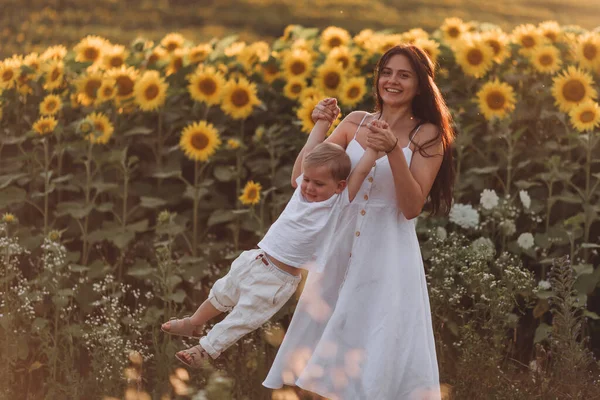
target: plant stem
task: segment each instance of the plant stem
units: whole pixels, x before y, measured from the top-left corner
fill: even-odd
[[[594,133],[590,131],[588,138],[586,157],[585,172],[586,175],[585,188],[584,215],[585,215],[584,226],[584,243],[589,243],[590,231],[593,220],[592,218],[588,217],[588,210],[593,206],[591,203],[593,193],[590,186],[591,182],[592,151],[596,144],[596,139]],[[584,261],[587,261],[589,254],[589,248],[584,248]]]
[[[49,196],[49,187],[50,181],[49,166],[50,162],[49,155],[49,144],[47,138],[42,139],[44,150],[44,203],[44,235],[45,237],[48,233]]]
[[[91,184],[92,176],[91,172],[92,154],[93,144],[94,143],[90,142],[88,148],[87,158],[85,162],[86,175],[85,196],[85,208],[89,207],[90,203]],[[85,217],[83,229],[83,239],[82,262],[83,265],[87,265],[89,254],[88,234],[89,218],[89,213],[87,213]]]
[[[242,159],[242,153],[238,150],[236,153],[236,190],[235,194],[236,198],[236,210],[239,210],[241,206],[241,202],[238,197],[241,191],[241,185]],[[239,214],[236,218],[234,237],[234,243],[235,251],[239,250],[239,238],[241,227],[240,215]],[[242,120],[240,126],[240,138],[239,136],[240,143],[243,143],[244,129],[244,120]]]
[[[194,188],[193,211],[193,229],[192,254],[195,258],[197,254],[197,247],[198,243],[197,239],[198,233],[198,214],[199,192],[198,188],[199,174],[199,161],[196,160],[194,166]]]
[[[162,158],[163,136],[163,112],[161,107],[158,113],[158,133],[156,151],[156,158],[157,168],[158,172],[163,172]],[[158,187],[160,188],[162,184],[162,178],[158,177]]]

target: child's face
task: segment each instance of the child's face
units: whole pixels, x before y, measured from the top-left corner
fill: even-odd
[[[303,180],[301,184],[301,193],[308,202],[318,202],[326,200],[337,193],[341,193],[346,185],[346,180],[336,181],[327,166],[323,165],[324,166],[318,166],[306,168],[304,170]]]

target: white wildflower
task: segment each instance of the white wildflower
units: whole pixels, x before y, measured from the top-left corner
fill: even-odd
[[[441,240],[445,240],[447,237],[447,232],[445,228],[443,227],[438,226],[436,229],[435,233],[436,237],[440,239]]]
[[[480,203],[484,209],[489,210],[490,210],[498,206],[499,201],[499,197],[493,189],[484,189],[480,196]]]
[[[472,249],[479,254],[484,258],[489,260],[489,259],[493,258],[496,252],[495,246],[493,242],[488,238],[484,237],[480,237],[474,241],[471,245]]]
[[[505,236],[512,236],[516,231],[516,226],[513,220],[505,220],[500,223],[499,227],[501,228],[502,232]]]
[[[527,233],[523,233],[518,237],[517,242],[520,247],[527,250],[534,246],[534,238],[532,234],[528,232]]]
[[[531,204],[531,199],[527,191],[523,190],[522,189],[519,193],[519,195],[521,202],[523,205],[525,209],[529,209],[529,208]]]
[[[466,229],[470,228],[474,228],[478,226],[479,222],[479,214],[470,204],[466,204],[454,203],[450,211],[449,217],[450,221]]]
[[[551,289],[551,285],[549,281],[545,280],[540,280],[538,283],[538,288],[542,290],[549,290]]]

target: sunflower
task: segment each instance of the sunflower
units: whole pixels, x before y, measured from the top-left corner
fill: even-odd
[[[100,37],[92,35],[88,35],[77,44],[74,48],[75,54],[76,52],[75,60],[79,62],[89,62],[93,64],[99,62],[102,58],[104,53],[108,47],[108,42],[104,39]]]
[[[58,59],[53,59],[46,64],[41,67],[44,72],[44,89],[51,91],[57,89],[62,85],[64,78],[64,64],[62,60]]]
[[[243,119],[248,117],[252,113],[254,105],[259,105],[261,103],[256,94],[257,90],[255,84],[250,82],[244,78],[240,78],[237,80],[230,80],[225,85],[223,93],[223,98],[221,107],[223,111],[235,119]]]
[[[112,45],[106,47],[103,56],[104,67],[107,69],[118,68],[125,65],[125,62],[128,56],[128,51],[126,51],[124,46],[120,45]]]
[[[227,142],[227,148],[233,150],[235,150],[241,147],[241,143],[239,139],[230,138]]]
[[[468,27],[461,19],[457,18],[446,18],[440,28],[441,32],[442,30],[443,37],[447,42],[451,44],[457,42],[468,31]]]
[[[493,65],[493,61],[494,53],[491,47],[478,38],[473,38],[457,46],[455,54],[456,60],[466,74],[478,78],[483,77]]]
[[[57,125],[57,121],[54,117],[50,116],[45,116],[40,118],[34,123],[32,127],[34,131],[41,135],[46,135],[52,133],[55,129]]]
[[[319,101],[327,97],[323,91],[321,89],[314,87],[310,86],[312,87],[308,87],[300,94],[299,99],[300,103],[302,103],[306,100],[313,97],[318,99]]]
[[[135,101],[143,111],[153,111],[163,105],[166,99],[166,93],[169,85],[159,75],[158,71],[150,70],[144,73],[135,83],[134,88],[134,93]]]
[[[152,66],[157,64],[160,61],[166,60],[168,55],[168,53],[164,48],[156,46],[151,52],[150,52],[147,58],[147,64]]]
[[[283,34],[280,38],[281,40],[286,41],[290,39],[294,33],[294,32],[299,26],[300,25],[292,24],[288,24],[284,29]]]
[[[0,90],[10,89],[16,86],[17,80],[20,74],[20,64],[17,59],[6,59],[0,63]]]
[[[326,62],[319,67],[314,81],[317,87],[323,90],[328,96],[336,96],[345,79],[344,71],[341,64],[333,62]]]
[[[556,43],[561,40],[562,36],[562,30],[559,24],[555,21],[544,21],[538,25],[539,32],[552,43]]]
[[[221,100],[225,80],[224,76],[213,67],[207,67],[205,68],[199,68],[195,73],[188,76],[189,85],[188,86],[188,90],[192,99],[199,102],[205,102],[206,104],[213,105],[218,104]]]
[[[384,53],[390,49],[396,46],[403,44],[403,39],[402,35],[398,34],[389,34],[385,35],[379,35],[374,43],[376,44],[376,53]]]
[[[193,64],[197,64],[201,62],[204,62],[213,50],[212,46],[209,44],[200,44],[190,49],[188,54],[189,62]]]
[[[238,197],[242,204],[247,205],[256,205],[260,200],[262,187],[260,183],[257,183],[251,180],[247,182],[243,190],[242,195]]]
[[[245,47],[237,56],[237,60],[242,64],[247,71],[249,71],[258,63],[266,62],[269,58],[270,52],[269,44],[263,41],[253,42],[250,46]]]
[[[134,67],[127,67],[124,65],[118,68],[114,68],[107,71],[107,76],[112,79],[113,79],[116,85],[116,91],[115,95],[118,102],[129,98],[133,96],[135,83],[138,77],[139,73]]]
[[[597,93],[593,86],[594,84],[592,76],[585,72],[573,66],[569,66],[564,72],[553,79],[552,94],[555,99],[555,104],[559,107],[560,111],[569,112],[574,106],[587,100],[596,99]]]
[[[305,80],[301,78],[291,78],[284,87],[283,91],[284,95],[290,99],[294,100],[299,98],[303,91],[306,89],[307,85]]]
[[[537,71],[541,73],[548,74],[553,74],[561,69],[562,62],[559,49],[552,45],[543,45],[539,46],[532,51],[530,58],[532,64]]]
[[[97,97],[97,90],[101,87],[103,80],[103,74],[99,72],[92,72],[78,78],[75,82],[79,102],[83,105],[86,106],[90,105],[96,101]]]
[[[427,32],[420,28],[413,28],[408,31],[401,34],[402,38],[402,41],[405,43],[414,44],[416,41],[421,40],[427,40],[429,39],[429,35]]]
[[[170,53],[169,62],[166,71],[167,76],[177,73],[180,69],[187,65],[187,51],[189,50],[183,48],[179,48]]]
[[[301,131],[308,134],[311,132],[314,126],[314,123],[311,116],[313,111],[315,107],[321,99],[314,97],[310,97],[303,101],[297,111],[297,116],[301,123]]]
[[[479,109],[487,120],[495,118],[504,119],[510,111],[514,110],[515,106],[515,96],[513,88],[506,83],[502,83],[497,79],[485,83],[477,94]]]
[[[305,50],[297,49],[285,55],[283,59],[283,73],[287,80],[293,77],[298,78],[306,78],[311,73],[313,66],[312,58],[309,52]]]
[[[84,138],[94,144],[106,144],[110,139],[114,131],[114,128],[110,121],[108,117],[102,113],[94,112],[85,118],[93,125],[94,132],[89,134]]]
[[[428,56],[433,64],[435,65],[440,52],[438,43],[432,40],[428,39],[418,38],[420,39],[415,40],[414,45],[422,49]]]
[[[542,44],[546,44],[549,40],[544,36],[542,34],[538,28],[531,24],[523,24],[518,26],[513,30],[511,35],[513,42],[521,46],[519,52],[525,56],[529,56],[536,47]]]
[[[46,96],[40,104],[39,108],[40,114],[45,115],[53,115],[57,114],[62,107],[62,101],[60,97],[56,95],[51,94]]]
[[[17,219],[14,214],[10,213],[4,213],[2,216],[2,222],[9,224],[12,224],[17,222]]]
[[[41,54],[40,58],[42,61],[55,60],[59,60],[57,61],[63,60],[67,53],[67,49],[65,46],[61,45],[55,45],[57,46],[52,46],[47,49]]]
[[[354,64],[354,59],[355,55],[350,50],[347,46],[338,46],[330,51],[327,55],[326,62],[336,62],[342,65],[342,67],[345,71],[349,71]]]
[[[234,57],[238,55],[246,46],[246,43],[241,41],[237,41],[232,43],[224,49],[224,54],[228,57]]]
[[[114,99],[117,93],[117,84],[114,78],[106,77],[103,81],[100,87],[97,91],[97,103],[102,103]]]
[[[364,97],[367,92],[366,81],[364,77],[353,77],[346,80],[342,86],[340,90],[339,98],[341,103],[342,104],[349,107],[352,107],[359,103]]]
[[[353,37],[353,42],[360,47],[364,49],[366,44],[366,43],[370,42],[375,35],[375,32],[371,29],[362,29],[357,35]]]
[[[213,155],[221,144],[221,140],[217,130],[212,124],[205,121],[200,121],[189,124],[183,129],[179,143],[180,147],[188,158],[195,161],[207,161],[209,157]]]
[[[324,53],[331,50],[336,47],[348,44],[351,38],[350,34],[344,29],[337,27],[331,26],[322,31],[320,39],[321,41],[320,50]]]
[[[492,30],[481,33],[481,40],[489,46],[491,47],[494,53],[494,61],[500,65],[510,54],[509,42],[510,42],[508,35],[499,29]]]
[[[33,71],[28,74],[32,77],[38,77],[41,72],[41,63],[40,56],[36,53],[30,53],[25,57],[22,64],[32,70]]]
[[[162,39],[160,43],[168,52],[172,52],[177,49],[182,48],[185,41],[185,38],[181,34],[177,33],[169,33]]]
[[[280,70],[277,62],[273,61],[269,61],[261,65],[261,69],[263,78],[266,83],[271,83],[280,77]]]
[[[600,125],[600,106],[595,101],[587,100],[573,107],[569,114],[571,123],[579,132],[591,131]]]
[[[595,70],[600,68],[600,34],[591,32],[581,35],[575,45],[575,58],[581,67],[590,70]]]

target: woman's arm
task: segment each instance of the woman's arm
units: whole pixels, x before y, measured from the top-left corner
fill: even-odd
[[[431,157],[423,157],[418,150],[413,153],[410,169],[401,147],[397,145],[393,147],[397,140],[395,136],[389,129],[376,126],[369,126],[370,131],[367,138],[368,145],[378,151],[388,151],[393,148],[387,155],[393,175],[398,208],[408,220],[417,217],[421,212],[442,162],[443,148],[441,141],[425,150]],[[418,137],[418,143],[424,143],[436,137],[438,128],[431,124],[425,124],[420,129]]]
[[[361,186],[367,176],[370,172],[373,167],[373,164],[376,162],[378,153],[372,148],[368,147],[363,154],[363,155],[357,165],[351,173],[348,179],[348,194],[350,202],[353,201]]]

